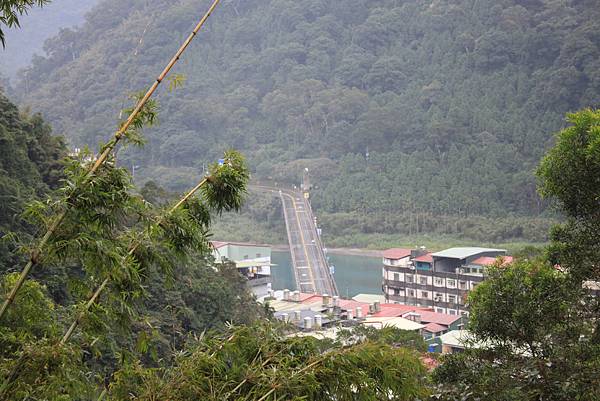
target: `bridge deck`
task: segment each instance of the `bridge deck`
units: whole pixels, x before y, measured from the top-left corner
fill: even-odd
[[[300,292],[335,295],[339,294],[336,285],[329,268],[319,235],[316,228],[314,217],[310,204],[301,192],[287,191],[279,191],[282,201],[294,271],[297,288]]]

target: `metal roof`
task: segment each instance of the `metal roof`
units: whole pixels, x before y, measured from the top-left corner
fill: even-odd
[[[505,254],[506,250],[504,249],[483,248],[477,247],[457,247],[455,248],[451,248],[438,252],[432,253],[431,256],[436,257],[440,257],[458,259],[464,259],[481,253],[488,252],[497,252],[499,253],[504,252]]]
[[[454,330],[446,333],[440,336],[440,340],[444,346],[445,345],[457,348],[482,348],[487,347],[488,343],[480,341],[475,341],[475,337],[470,331],[466,330]]]
[[[415,322],[405,318],[399,317],[367,317],[363,323],[364,325],[368,326],[372,326],[376,328],[383,328],[387,326],[395,327],[404,330],[414,331],[419,330],[425,327],[425,325]]]
[[[382,304],[386,302],[385,296],[384,295],[376,294],[357,294],[356,296],[352,297],[353,300],[359,302],[368,304],[373,302],[378,301]]]

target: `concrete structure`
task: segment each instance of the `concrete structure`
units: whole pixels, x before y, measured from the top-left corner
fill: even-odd
[[[217,263],[223,263],[229,261],[235,264],[240,273],[248,279],[248,285],[257,298],[266,296],[271,288],[272,279],[271,278],[271,248],[267,245],[245,243],[213,241],[213,256]]]
[[[316,220],[312,211],[307,190],[303,191],[278,190],[282,202],[288,238],[294,271],[294,275],[297,289],[302,292],[307,293],[338,295],[338,291],[333,275],[333,269],[329,266],[325,250],[321,242],[320,231],[316,225]]]
[[[506,251],[502,249],[471,247],[451,248],[437,253],[426,253],[422,248],[414,250],[404,249],[392,249],[384,252],[383,261],[383,290],[387,302],[396,302],[410,305],[432,307],[437,313],[446,313],[452,315],[468,315],[468,306],[466,300],[468,292],[485,279],[485,267],[496,262],[496,258],[503,257],[503,263],[512,263],[512,258],[505,255]]]

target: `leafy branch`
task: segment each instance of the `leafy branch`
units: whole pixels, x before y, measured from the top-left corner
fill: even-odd
[[[61,206],[63,210],[53,219],[46,232],[39,242],[37,246],[31,253],[30,259],[23,269],[17,282],[0,308],[0,320],[2,318],[29,274],[32,268],[39,263],[46,246],[61,225],[71,207],[69,200],[80,188],[84,188],[93,181],[98,170],[102,166],[109,160],[112,153],[122,138],[129,139],[134,143],[140,143],[141,139],[136,133],[138,128],[145,124],[154,122],[154,103],[148,102],[156,90],[180,58],[220,1],[215,0],[207,12],[201,19],[188,37],[184,42],[146,93],[141,96],[126,121],[122,123],[112,139],[102,149],[79,184],[72,187],[73,192]]]

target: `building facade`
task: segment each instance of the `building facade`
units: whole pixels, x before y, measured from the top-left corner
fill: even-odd
[[[248,279],[248,284],[251,290],[257,298],[266,296],[271,288],[272,281],[271,274],[271,248],[265,245],[231,242],[225,242],[213,241],[213,257],[217,263],[223,263],[228,261],[234,263],[241,274]]]
[[[513,259],[505,255],[506,251],[501,249],[469,247],[467,248],[451,248],[437,253],[427,253],[423,250],[395,249],[385,251],[383,257],[383,291],[387,301],[433,308],[435,312],[453,315],[468,315],[467,294],[485,279],[485,267],[495,263],[497,257],[504,257],[504,263],[510,263]]]

